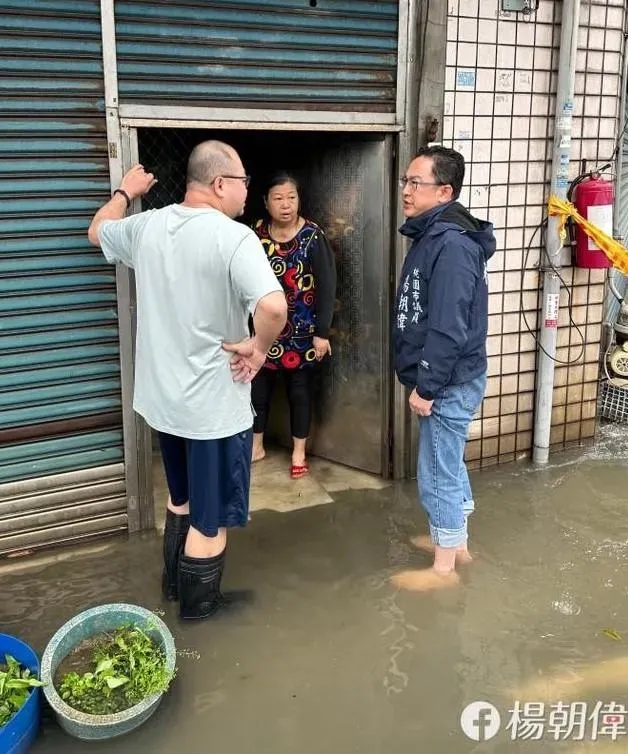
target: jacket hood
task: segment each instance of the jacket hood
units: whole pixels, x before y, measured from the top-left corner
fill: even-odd
[[[489,222],[477,219],[471,215],[469,211],[458,202],[453,202],[438,206],[406,221],[398,231],[416,241],[425,235],[438,235],[448,230],[455,230],[466,234],[475,241],[482,250],[486,261],[495,253],[496,243],[493,231],[493,225]]]

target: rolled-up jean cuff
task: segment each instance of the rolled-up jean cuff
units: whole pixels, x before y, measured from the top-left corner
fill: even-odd
[[[435,545],[445,548],[456,548],[464,545],[467,541],[467,531],[466,527],[459,529],[451,529],[437,528],[430,525],[430,531],[432,540]]]

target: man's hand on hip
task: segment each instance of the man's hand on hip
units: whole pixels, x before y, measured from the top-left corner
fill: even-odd
[[[410,410],[418,416],[426,417],[430,415],[433,403],[433,400],[425,400],[418,395],[416,388],[415,388],[410,395],[409,400]]]
[[[257,341],[254,336],[253,338],[247,338],[237,343],[223,343],[223,349],[234,354],[230,361],[232,375],[234,382],[245,383],[250,383],[266,361],[266,352],[260,348]]]

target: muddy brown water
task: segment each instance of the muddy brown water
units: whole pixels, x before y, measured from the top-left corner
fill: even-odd
[[[512,740],[506,725],[516,701],[544,703],[546,716],[557,701],[586,703],[591,711],[597,702],[628,702],[628,483],[626,434],[622,427],[609,430],[595,450],[554,456],[550,467],[538,471],[526,463],[472,475],[478,509],[471,523],[471,548],[478,556],[455,589],[423,595],[395,591],[388,581],[393,572],[429,564],[429,558],[413,549],[408,538],[427,529],[411,482],[376,491],[353,490],[334,495],[334,503],[284,514],[257,511],[248,528],[231,536],[225,587],[255,589],[255,601],[240,612],[201,623],[180,623],[175,606],[160,599],[161,540],[152,534],[99,543],[96,551],[45,562],[13,563],[1,573],[0,627],[42,650],[56,629],[79,610],[110,601],[132,602],[157,611],[170,627],[178,650],[178,676],[156,715],[136,732],[114,741],[86,744],[64,735],[47,711],[33,754],[104,752],[160,754],[173,751],[278,754],[364,754],[424,752],[432,754],[539,752],[627,752],[628,735],[614,742],[603,734],[591,749],[589,726],[581,740],[554,740],[547,727],[541,740]],[[474,742],[462,733],[459,721],[466,704],[480,700],[491,702],[502,714],[502,730],[490,741]],[[621,639],[611,639],[605,629],[615,630]]]
[[[81,675],[88,672],[93,672],[95,668],[94,658],[94,651],[99,644],[110,638],[111,634],[101,634],[81,641],[62,661],[55,672],[53,681],[59,695],[62,683],[67,674],[74,673]],[[83,711],[101,714],[114,711],[121,711],[131,706],[124,698],[122,690],[114,690],[110,700],[111,706],[106,707],[100,706],[95,709],[89,709],[83,708]],[[69,705],[78,709],[74,703]]]
[[[55,688],[59,688],[66,674],[73,672],[81,675],[87,672],[93,672],[94,668],[93,658],[94,650],[98,643],[105,637],[102,633],[101,635],[84,640],[77,645],[62,661],[55,672],[54,679]]]

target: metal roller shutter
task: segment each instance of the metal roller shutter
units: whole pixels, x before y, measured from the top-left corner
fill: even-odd
[[[115,3],[119,91],[121,104],[150,104],[258,107],[376,112],[395,112],[399,4],[397,0],[257,0],[215,0],[207,2],[180,0],[119,0]]]
[[[104,104],[99,0],[39,0],[34,4],[17,0],[0,0],[0,48],[3,104],[0,116],[0,441],[0,554],[126,529],[126,515],[115,272],[87,242],[86,231],[92,214],[110,195]]]

